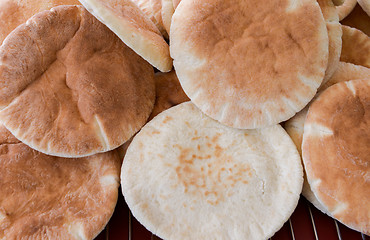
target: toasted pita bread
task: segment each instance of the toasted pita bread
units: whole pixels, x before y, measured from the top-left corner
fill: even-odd
[[[370,155],[369,149],[370,135],[370,80],[354,80],[335,84],[324,91],[310,106],[305,122],[302,149],[302,154],[308,181],[313,192],[319,201],[328,211],[334,217],[349,227],[366,234],[370,234],[370,203],[367,199],[370,195],[369,171]]]
[[[363,32],[367,35],[370,36],[370,17],[363,11],[361,7],[357,4],[353,11],[344,19],[340,22],[344,25],[350,26],[350,27],[359,29],[359,30]]]
[[[339,19],[339,20],[343,20],[345,17],[349,15],[356,5],[357,4],[357,0],[344,0],[342,4],[336,7],[338,11]]]
[[[37,13],[42,11],[51,9],[53,7],[60,5],[80,5],[79,1],[75,0],[42,0],[44,1],[36,0],[0,0],[0,46],[6,37],[6,36],[18,26],[24,23],[31,17]]]
[[[314,1],[298,0],[293,2],[286,0],[258,1],[258,0],[232,2],[219,0],[207,0],[201,1],[189,0],[181,3],[177,8],[172,19],[170,39],[171,43],[171,51],[177,75],[185,92],[196,106],[209,116],[228,126],[246,129],[257,128],[272,125],[286,120],[302,109],[312,99],[323,80],[328,58],[328,36],[325,22],[318,4]]]
[[[139,8],[139,7],[130,0],[79,0],[90,13],[96,17],[109,28],[129,47],[159,70],[166,73],[172,69],[172,60],[169,51],[169,47],[158,29],[154,24]]]
[[[358,65],[364,66],[370,69],[370,38],[365,34],[359,30],[343,25],[342,28],[343,35],[342,38],[342,50],[341,54],[340,61],[352,63]]]
[[[36,15],[12,32],[5,40],[0,50],[0,119],[9,130],[20,140],[34,149],[47,154],[64,157],[80,157],[111,150],[121,145],[131,137],[144,125],[152,110],[155,99],[154,70],[148,63],[126,46],[113,33],[90,14],[81,6],[60,6]]]
[[[102,231],[112,215],[117,201],[119,184],[120,162],[118,156],[115,151],[77,159],[69,159],[49,156],[36,151],[23,144],[8,132],[4,127],[0,125],[0,239],[93,239]]]
[[[278,125],[262,129],[250,130],[241,130],[227,127],[206,116],[190,102],[181,104],[163,112],[146,125],[135,137],[128,150],[123,163],[121,175],[122,189],[126,201],[134,216],[148,229],[163,239],[179,238],[184,239],[266,239],[275,233],[289,217],[297,205],[302,185],[302,169],[298,152],[286,132]]]

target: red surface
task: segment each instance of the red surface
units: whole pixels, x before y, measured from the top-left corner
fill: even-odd
[[[318,237],[318,239],[325,240],[339,240],[339,236],[336,228],[335,221],[315,208],[302,197],[299,202],[297,208],[291,217],[291,221],[286,222],[282,228],[270,239],[275,240],[293,240],[293,235],[291,228],[293,229],[295,240],[316,240],[310,212],[310,208],[311,210]],[[129,218],[129,211],[125,202],[121,194],[114,214],[106,229],[95,239],[100,240],[128,240],[130,235]],[[161,239],[153,235],[148,231],[133,217],[131,217],[131,240],[159,240]],[[338,222],[339,233],[342,240],[370,240],[370,238],[366,236],[362,237],[361,233],[352,230],[343,225]]]

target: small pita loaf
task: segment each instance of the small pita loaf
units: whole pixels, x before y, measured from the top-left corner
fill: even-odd
[[[340,61],[352,63],[358,65],[364,66],[370,69],[370,37],[365,34],[359,30],[343,25],[342,28],[343,35],[342,38],[342,50],[341,54]]]
[[[148,229],[158,236],[164,239],[266,239],[272,236],[287,220],[297,205],[302,186],[302,168],[299,155],[292,141],[280,125],[254,130],[243,130],[227,127],[206,116],[190,102],[181,104],[163,112],[151,121],[136,135],[127,152],[122,167],[121,175],[122,191],[126,201],[134,216]]]
[[[22,0],[0,0],[0,46],[6,37],[6,36],[18,26],[24,23],[31,17],[37,13],[42,11],[51,9],[53,7],[60,5],[80,5],[79,1],[75,0]]]
[[[96,19],[81,6],[60,6],[37,14],[10,34],[0,49],[0,119],[13,135],[34,149],[47,154],[64,157],[80,157],[111,150],[121,145],[131,137],[144,125],[152,110],[155,99],[154,70],[148,63],[135,53],[105,26]]]
[[[324,19],[317,2],[308,0],[300,0],[296,1],[280,0],[262,1],[256,0],[232,2],[219,0],[205,0],[201,1],[185,0],[177,8],[172,19],[170,38],[170,46],[176,72],[185,92],[196,106],[209,116],[228,126],[245,129],[250,129],[273,125],[291,118],[297,112],[303,109],[306,104],[312,99],[323,80],[328,61],[328,35]]]
[[[369,17],[370,15],[370,1],[368,0],[357,0],[359,5],[360,5],[363,10],[368,14]]]
[[[80,0],[83,6],[93,15],[103,23],[110,29],[129,47],[159,70],[163,72],[169,72],[172,68],[172,60],[169,51],[169,47],[159,30],[154,24],[139,8],[139,7],[130,0]]]
[[[162,15],[162,1],[160,0],[133,0],[133,1],[144,13],[157,27],[162,34],[166,39],[168,39],[168,35],[165,28],[163,24]]]
[[[302,154],[308,181],[313,192],[317,198],[332,216],[351,228],[370,235],[370,203],[367,199],[370,195],[369,169],[370,157],[369,147],[370,137],[370,80],[353,80],[336,84],[324,91],[310,106],[305,122],[302,149]]]
[[[344,19],[340,22],[344,25],[350,26],[350,27],[358,29],[363,32],[367,35],[370,36],[370,17],[365,13],[361,7],[357,4],[353,11],[352,11],[350,15],[349,15]]]
[[[2,126],[0,127],[0,239],[66,239],[85,240],[94,238],[102,231],[112,215],[117,201],[119,183],[120,163],[118,155],[115,151],[77,159],[69,159],[49,156],[33,150],[18,140]]]
[[[357,4],[357,0],[344,0],[342,4],[336,7],[338,11],[339,19],[339,20],[343,20],[345,17],[349,15],[356,5]]]

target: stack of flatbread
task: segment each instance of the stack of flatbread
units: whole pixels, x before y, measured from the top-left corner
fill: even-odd
[[[370,2],[363,0],[336,0],[245,0],[241,1],[209,0],[56,0],[39,1],[27,0],[0,0],[0,217],[0,239],[93,239],[102,231],[112,215],[117,201],[119,185],[132,213],[147,229],[164,239],[267,239],[280,229],[296,208],[301,193],[320,210],[355,230],[370,235],[370,71]]]

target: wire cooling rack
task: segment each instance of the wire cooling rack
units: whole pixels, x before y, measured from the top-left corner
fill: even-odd
[[[324,214],[311,205],[308,201],[301,197],[298,206],[288,222],[286,222],[279,232],[278,232],[269,240],[351,240],[370,240],[370,237],[350,229]],[[160,240],[160,239],[148,231],[132,216],[121,194],[120,194],[117,206],[115,211],[105,230],[95,239],[97,240]]]

